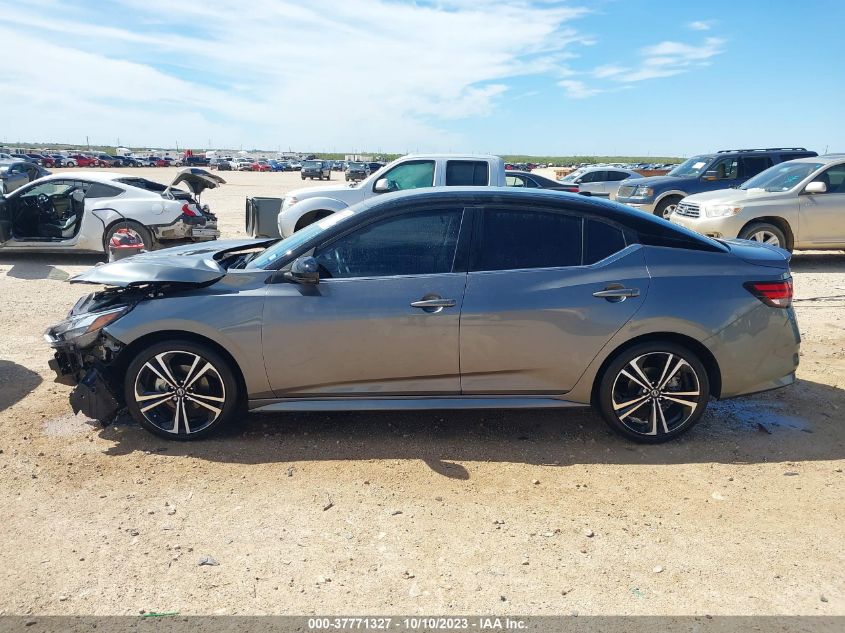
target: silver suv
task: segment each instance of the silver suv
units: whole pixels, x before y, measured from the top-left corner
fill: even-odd
[[[845,249],[845,154],[830,154],[784,162],[765,170],[736,189],[728,189],[691,195],[683,199],[669,218],[672,222],[711,237],[748,239],[788,249]]]

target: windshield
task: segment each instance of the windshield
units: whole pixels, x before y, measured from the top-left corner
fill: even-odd
[[[247,269],[269,269],[278,260],[291,253],[320,233],[353,215],[353,210],[347,209],[333,214],[298,231],[289,237],[273,244],[257,257],[248,263]]]
[[[684,177],[697,177],[703,174],[713,157],[704,155],[693,157],[685,161],[668,172],[667,176]]]
[[[823,165],[820,163],[812,162],[802,163],[785,162],[772,167],[760,173],[739,187],[743,190],[758,189],[770,192],[784,192],[790,190]]]
[[[320,161],[316,161],[310,160],[312,161],[305,161],[303,164],[304,167],[314,168],[315,167],[320,167],[321,165]]]
[[[587,168],[580,168],[568,174],[559,181],[561,182],[571,183],[573,182],[587,171]]]
[[[365,164],[356,162],[351,162],[349,163],[348,164],[348,168],[351,169],[363,169]]]

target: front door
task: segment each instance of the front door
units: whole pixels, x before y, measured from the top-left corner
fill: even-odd
[[[313,254],[320,266],[320,283],[308,286],[285,283],[268,285],[262,332],[266,366],[271,386],[278,397],[455,395],[460,393],[459,362],[459,321],[467,272],[452,272],[464,211],[452,208],[411,212],[375,220],[316,248]]]
[[[643,302],[650,283],[641,246],[627,245],[622,229],[602,220],[550,210],[491,208],[481,212],[478,245],[474,245],[461,319],[461,381],[463,394],[561,394],[571,389],[608,340],[630,319]]]
[[[845,244],[845,164],[838,164],[831,167],[814,179],[825,183],[828,191],[817,194],[803,194],[799,196],[800,213],[798,243],[809,246],[836,247]]]

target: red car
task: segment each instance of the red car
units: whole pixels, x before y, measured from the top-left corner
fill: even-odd
[[[272,171],[270,164],[262,160],[254,162],[251,166],[251,171],[260,171],[258,172]]]
[[[70,166],[87,167],[97,167],[101,165],[99,159],[81,154],[73,154],[68,157],[70,159],[64,162]]]

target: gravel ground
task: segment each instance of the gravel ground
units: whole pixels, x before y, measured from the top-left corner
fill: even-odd
[[[167,443],[128,423],[101,428],[70,414],[67,387],[53,384],[41,331],[61,318],[84,289],[63,282],[98,260],[76,256],[12,256],[0,255],[0,508],[0,614],[138,614],[140,610],[206,614],[413,614],[417,613],[584,614],[845,614],[845,541],[843,537],[845,465],[845,254],[799,253],[793,259],[798,316],[804,341],[798,384],[785,390],[714,404],[693,432],[667,446],[643,447],[620,440],[591,411],[364,413],[249,415],[224,436],[193,444]],[[302,184],[297,174],[229,173],[227,185],[205,197],[219,215],[224,237],[242,236],[245,195],[278,195]],[[173,169],[129,169],[165,181]]]

